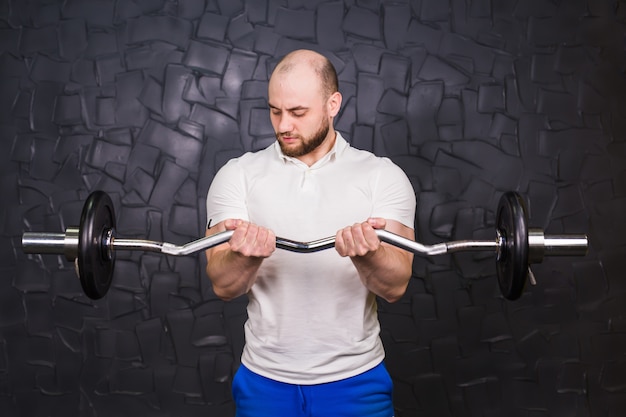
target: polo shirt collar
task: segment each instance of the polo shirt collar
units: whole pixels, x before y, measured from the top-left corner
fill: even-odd
[[[336,137],[335,142],[333,147],[330,151],[314,164],[309,168],[318,168],[324,165],[329,162],[334,160],[343,153],[343,151],[349,147],[348,143],[338,131],[334,131],[336,132]],[[274,149],[276,150],[277,156],[282,159],[284,163],[291,162],[297,165],[303,165],[307,166],[303,162],[296,158],[284,155],[277,140],[274,143]]]

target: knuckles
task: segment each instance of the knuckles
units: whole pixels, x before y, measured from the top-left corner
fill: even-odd
[[[249,257],[268,257],[274,252],[276,244],[276,239],[272,231],[247,222],[244,222],[238,226],[230,241],[231,250],[244,256]]]
[[[345,227],[338,232],[336,236],[336,248],[340,256],[359,257],[365,256],[372,252],[377,251],[380,245],[380,241],[377,236],[372,236],[372,232],[374,229],[366,222],[362,223],[355,223],[354,225]]]

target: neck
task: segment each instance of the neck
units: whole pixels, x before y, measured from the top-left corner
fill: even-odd
[[[331,151],[335,144],[336,140],[337,133],[331,128],[323,142],[316,148],[313,151],[296,158],[304,163],[309,167],[313,165],[321,159],[327,154]]]

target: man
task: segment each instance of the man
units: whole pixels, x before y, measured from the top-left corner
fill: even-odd
[[[384,357],[376,308],[376,295],[393,303],[404,294],[412,272],[413,254],[379,241],[375,229],[384,228],[414,241],[415,195],[406,175],[391,161],[351,147],[333,127],[333,121],[340,109],[342,97],[338,90],[336,72],[329,60],[314,51],[298,50],[289,54],[278,63],[269,81],[268,98],[271,122],[278,140],[266,149],[231,160],[216,175],[207,196],[208,235],[234,229],[230,242],[206,250],[207,272],[217,296],[226,301],[248,293],[248,319],[245,325],[246,344],[242,356],[242,363],[233,380],[233,391],[238,417],[316,416],[393,417],[391,379],[382,362]],[[335,249],[303,254],[276,249],[276,237],[308,242],[335,235]]]

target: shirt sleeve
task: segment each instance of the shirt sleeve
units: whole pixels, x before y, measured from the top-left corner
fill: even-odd
[[[372,216],[395,220],[413,229],[415,223],[416,201],[415,192],[412,185],[404,171],[390,160],[386,158],[382,158],[381,166],[377,180],[377,184],[375,190],[374,207]]]
[[[237,158],[226,163],[218,172],[214,178],[209,189],[206,201],[207,223],[207,229],[220,222],[230,218],[242,219],[248,221],[249,217],[246,205],[246,196],[245,177]]]

